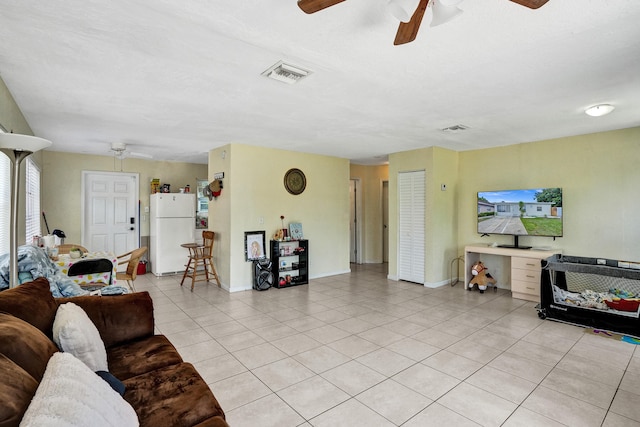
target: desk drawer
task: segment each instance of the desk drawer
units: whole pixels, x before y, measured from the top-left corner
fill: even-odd
[[[512,281],[519,281],[535,283],[539,286],[541,277],[541,270],[539,269],[536,271],[519,269],[513,268],[512,271]]]
[[[539,271],[542,269],[541,264],[541,260],[536,258],[512,257],[511,260],[511,265],[513,269],[518,269]]]
[[[531,295],[539,298],[540,292],[540,286],[539,282],[537,283],[525,281],[516,280],[512,280],[511,285],[511,289],[512,293],[518,293]]]

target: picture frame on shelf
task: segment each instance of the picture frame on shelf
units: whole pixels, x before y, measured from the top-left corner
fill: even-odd
[[[265,246],[265,230],[259,231],[250,231],[244,233],[245,260],[250,261],[262,259],[266,257]]]
[[[289,226],[289,235],[292,241],[293,240],[299,240],[303,239],[303,233],[302,224],[300,223],[290,223]]]

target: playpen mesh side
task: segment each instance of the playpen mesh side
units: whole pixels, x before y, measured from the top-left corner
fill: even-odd
[[[626,278],[606,276],[598,274],[592,274],[566,271],[565,276],[568,291],[581,293],[587,290],[591,290],[597,292],[607,292],[611,289],[617,289],[632,295],[640,293],[640,281]]]
[[[555,272],[564,272],[568,292],[583,292],[587,290],[591,290],[597,292],[607,292],[611,289],[617,289],[632,294],[640,294],[640,270],[626,269],[611,266],[617,261],[609,260],[605,260],[608,265],[598,265],[596,258],[588,258],[556,255],[547,259],[543,274],[551,274],[551,283],[556,285]]]

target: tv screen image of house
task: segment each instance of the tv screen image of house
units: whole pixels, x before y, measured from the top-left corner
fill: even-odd
[[[561,188],[535,188],[531,189],[489,191],[477,192],[477,231],[481,234],[502,234],[520,236],[538,236],[559,237],[563,236],[563,205]]]

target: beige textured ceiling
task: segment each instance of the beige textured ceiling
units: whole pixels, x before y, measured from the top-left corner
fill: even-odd
[[[386,10],[387,0],[349,0],[313,15],[305,15],[292,0],[182,0],[0,0],[0,73],[36,135],[53,140],[52,150],[108,155],[111,142],[126,143],[131,151],[150,154],[159,159],[206,163],[208,150],[232,142],[343,157],[359,163],[377,163],[389,153],[431,146],[466,150],[630,127],[640,125],[640,0],[551,0],[539,10],[531,10],[506,0],[466,0],[460,5],[465,14],[448,24],[431,29],[429,10],[415,42],[402,46],[392,45],[398,23]],[[280,59],[314,71],[312,75],[294,86],[262,77],[261,73]],[[599,103],[613,103],[617,109],[607,117],[593,118],[582,113],[585,107]],[[439,129],[458,124],[469,126],[467,131],[446,134]]]

